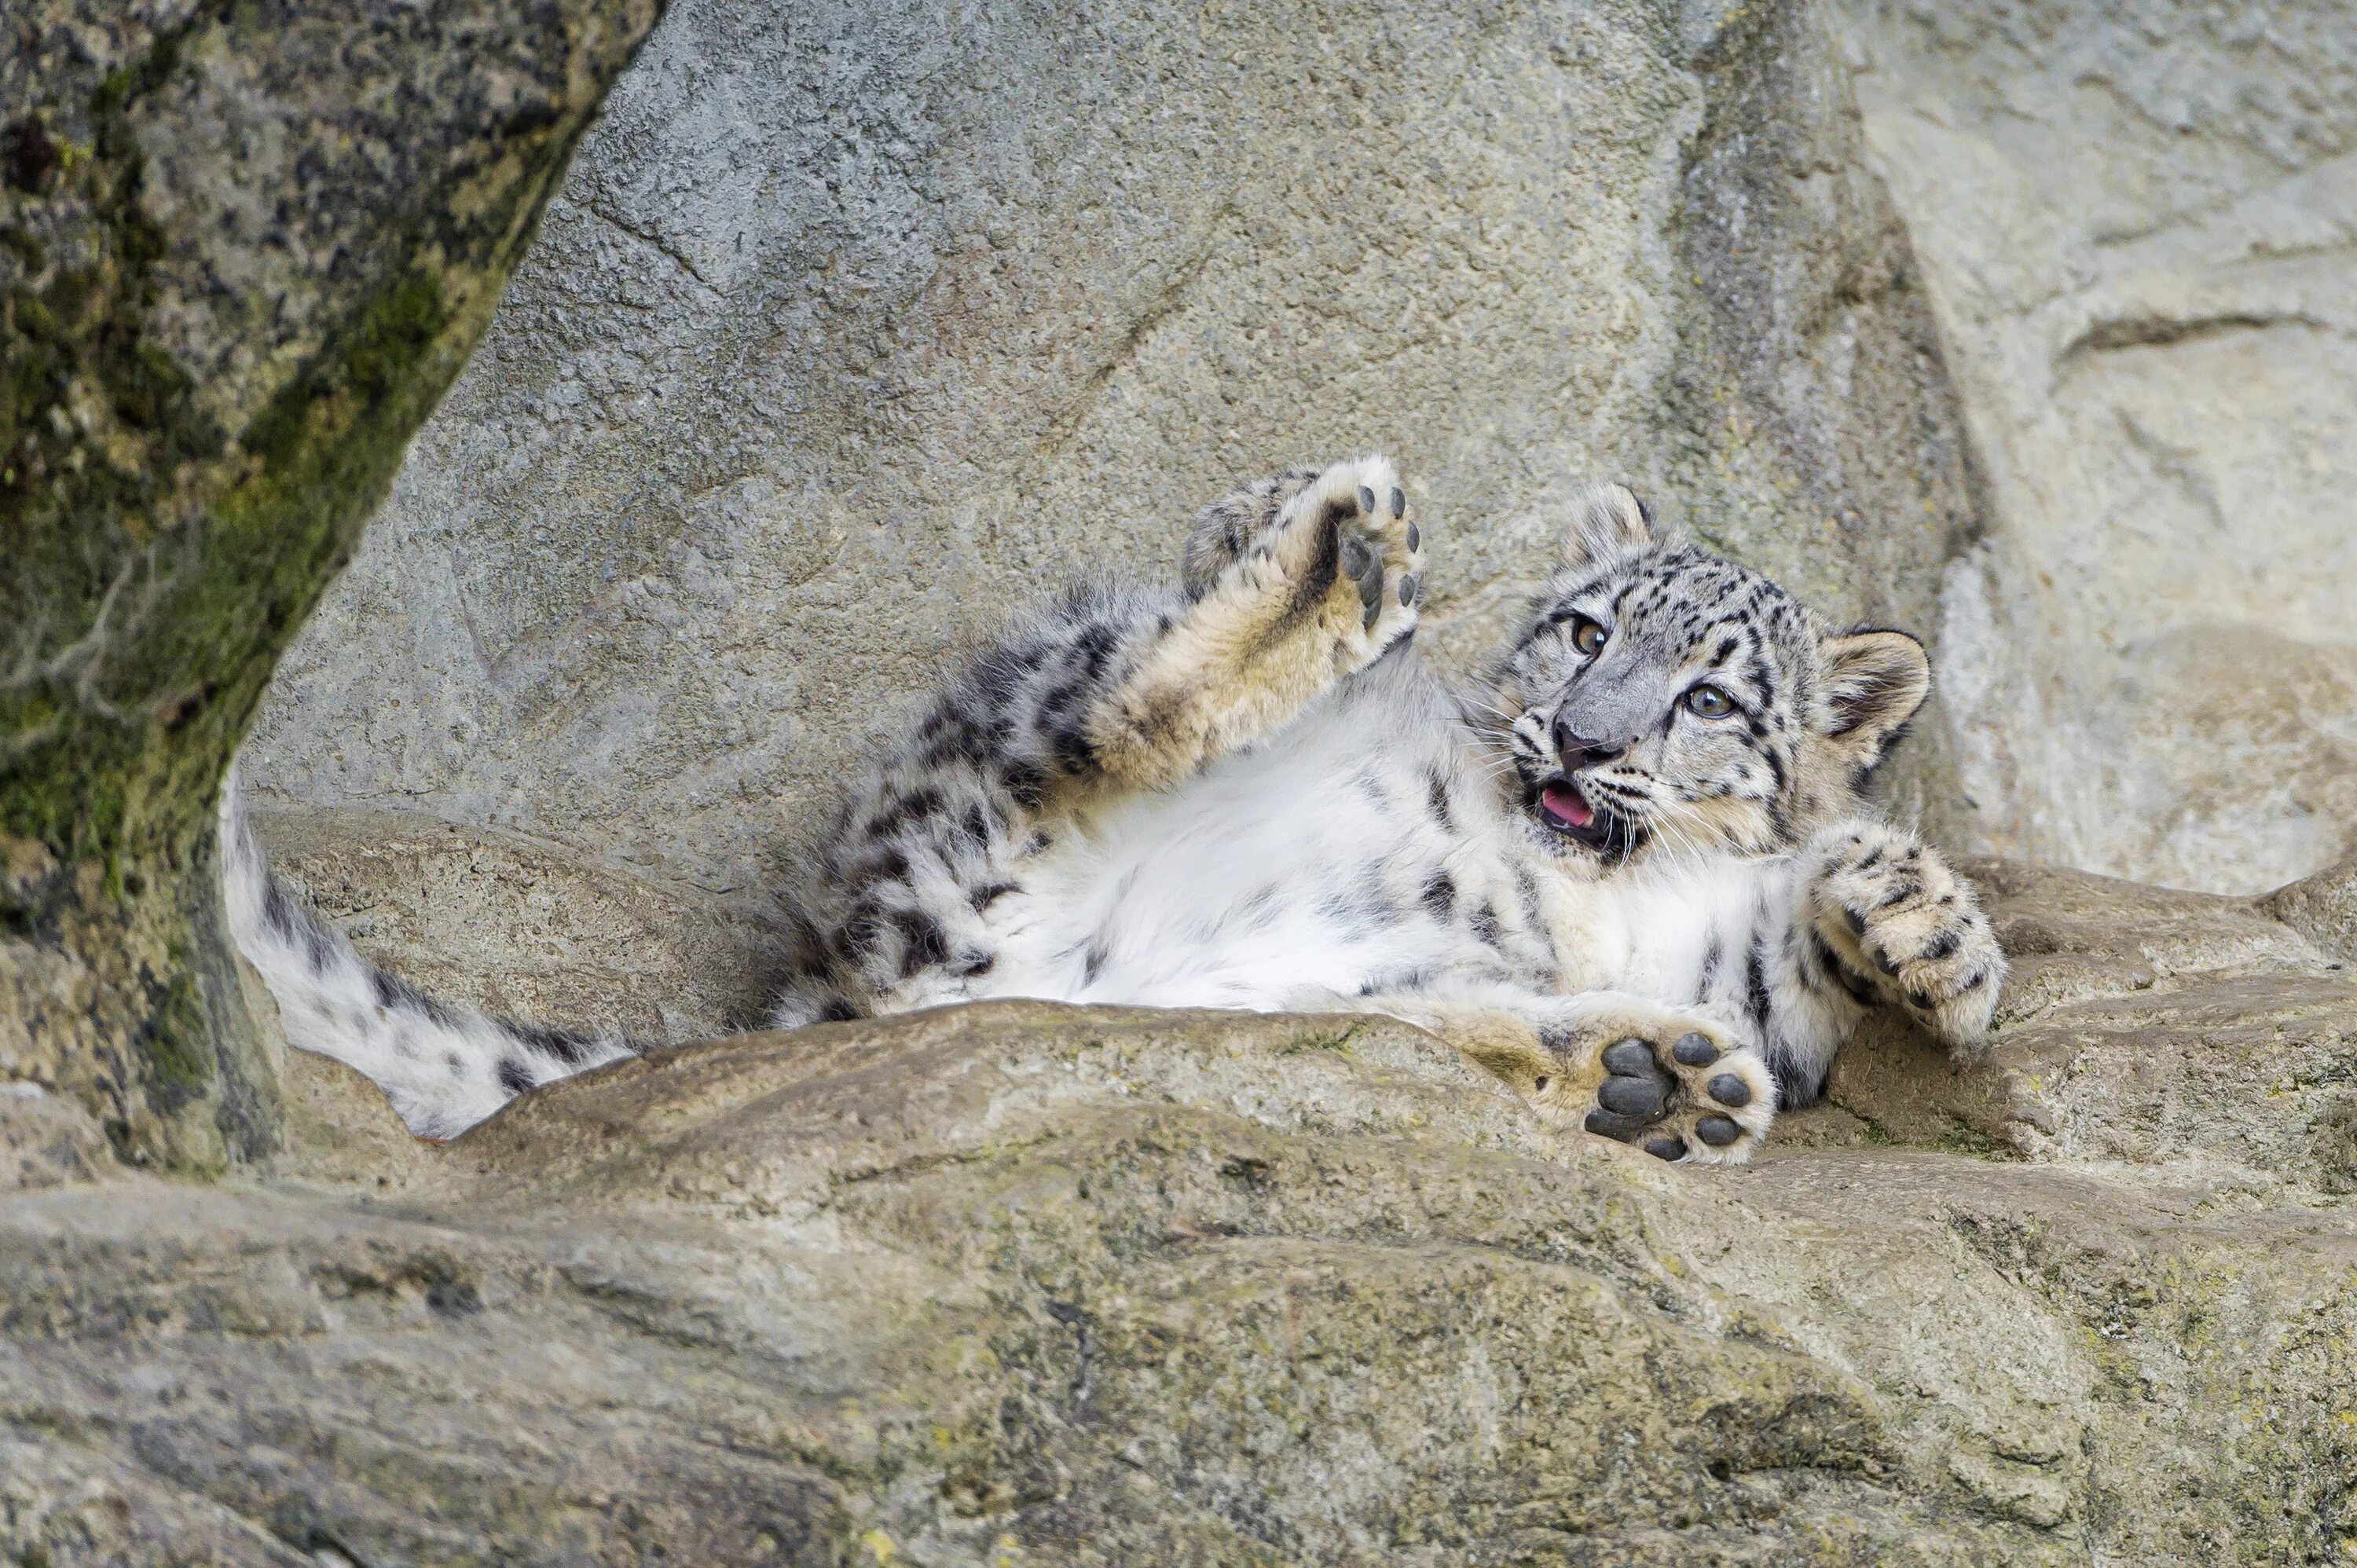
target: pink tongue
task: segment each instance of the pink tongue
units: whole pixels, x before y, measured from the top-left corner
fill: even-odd
[[[1593,811],[1577,791],[1565,782],[1547,785],[1542,792],[1542,805],[1553,816],[1576,828],[1583,828],[1590,824],[1594,817]]]

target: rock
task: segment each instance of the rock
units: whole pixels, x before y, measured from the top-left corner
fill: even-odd
[[[2357,843],[2357,535],[2347,501],[2357,474],[2357,188],[2346,172],[2357,141],[2357,11],[2284,1],[2216,9],[2169,0],[2050,0],[2027,7],[1901,0],[1839,0],[1870,157],[1906,222],[1973,437],[1989,534],[1949,568],[1939,658],[1972,811],[1959,836],[1997,853],[2220,893],[2257,894],[2330,865]]]
[[[1994,907],[1999,937],[2014,965],[1993,1048],[1969,1067],[1947,1063],[1925,1042],[1888,1028],[1868,1049],[1838,1059],[1826,1098],[1885,1137],[2184,1171],[2188,1181],[2357,1192],[2357,982],[2342,962],[2250,901],[2152,888],[2050,868],[1981,861],[1969,867]]]
[[[2259,900],[2259,908],[2301,931],[2319,946],[2344,963],[2357,963],[2357,854],[2311,876],[2280,889]]]
[[[217,786],[276,660],[384,492],[405,443],[466,359],[600,93],[653,21],[654,0],[557,0],[523,10],[467,0],[334,5],[274,0],[235,6],[35,0],[9,7],[0,72],[0,1085],[31,1084],[98,1125],[119,1157],[201,1170],[266,1155],[277,1139],[277,1095],[222,934],[211,822]]]
[[[2325,1119],[2313,1088],[2274,1093],[2286,1067],[2324,1084],[2357,1081],[2357,995],[2303,938],[2243,905],[2019,866],[1976,867],[2024,972],[1986,1062],[1953,1078],[1995,1106],[2061,1033],[2085,1041],[2042,1129],[1988,1120],[1965,1141],[1929,1109],[1867,1123],[1867,1086],[1913,1068],[1870,1040],[1843,1059],[1834,1105],[1792,1117],[1766,1159],[1739,1172],[1687,1171],[1549,1125],[1433,1040],[1394,1022],[995,1004],[684,1047],[531,1095],[453,1145],[415,1144],[345,1069],[297,1055],[289,1064],[290,1148],[266,1181],[194,1187],[135,1176],[21,1194],[0,1210],[0,1442],[11,1443],[0,1546],[59,1562],[160,1563],[199,1541],[221,1562],[471,1560],[995,1563],[2268,1563],[2330,1560],[2356,1518],[2357,1222],[2318,1162],[2278,1157]],[[2132,1061],[2086,1010],[2147,1007],[2156,991],[2190,998]],[[2238,1158],[2188,1115],[2139,1142],[2156,1101],[2191,1107],[2197,1083],[2216,1124],[2265,1134]]]
[[[1438,9],[1380,0],[1176,11],[1119,0],[1048,11],[986,5],[946,29],[931,5],[679,0],[607,107],[476,360],[419,439],[362,551],[288,658],[247,757],[256,798],[278,809],[422,809],[749,909],[771,865],[915,695],[1017,606],[1082,570],[1171,575],[1186,520],[1243,477],[1381,446],[1410,478],[1436,560],[1426,638],[1460,660],[1484,646],[1556,542],[1573,482],[1624,474],[1702,533],[1786,575],[1836,616],[1931,628],[1942,568],[1975,532],[1960,428],[1902,229],[1863,162],[1854,108],[1811,14],[1785,6],[1663,21],[1620,0]],[[1938,815],[1955,800],[1949,765],[1926,746],[1900,791]]]
[[[662,1044],[708,1038],[762,1021],[765,932],[704,891],[608,871],[512,835],[468,830],[414,814],[359,811],[255,813],[254,823],[276,873],[373,959],[435,994],[459,997],[503,1015],[584,1029],[615,1028],[630,1037]]]

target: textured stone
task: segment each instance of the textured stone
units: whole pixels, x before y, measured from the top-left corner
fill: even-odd
[[[764,931],[726,912],[705,892],[609,872],[513,836],[469,830],[416,815],[361,811],[255,814],[255,826],[278,874],[363,950],[432,994],[463,997],[497,1014],[581,1028],[613,1028],[639,1040],[671,1041],[706,1038],[759,1024],[763,1010]]]
[[[522,9],[466,0],[332,5],[278,0],[228,5],[25,0],[0,18],[0,1082],[34,1085],[97,1121],[124,1157],[205,1169],[269,1151],[279,1112],[222,931],[212,823],[216,790],[278,658],[382,498],[407,440],[467,358],[601,92],[653,20],[654,0],[559,0]]]
[[[2261,908],[2303,932],[2324,950],[2345,962],[2357,963],[2357,854],[2261,899]]]
[[[2187,1181],[2272,1186],[2286,1182],[2337,1194],[2357,1191],[2357,984],[2341,958],[2269,917],[2263,903],[2146,887],[2064,871],[1985,861],[1971,867],[1993,905],[2014,972],[1999,1007],[2000,1032],[1986,1057],[1965,1068],[1945,1062],[1928,1044],[1885,1031],[1874,1050],[1849,1053],[1837,1062],[1827,1098],[1884,1136],[2092,1162],[2121,1161],[2186,1173]]]
[[[2217,7],[2190,0],[2039,0],[1998,6],[1919,0],[1839,0],[1869,148],[1913,237],[1985,481],[1987,539],[1953,565],[1944,593],[1940,665],[1974,811],[1957,833],[1986,849],[2167,884],[2249,895],[2310,874],[2357,845],[2357,8],[2293,0]]]
[[[2321,1161],[2276,1157],[2329,1122],[2317,1090],[2357,1081],[2357,997],[2301,937],[2238,904],[1994,865],[1980,869],[2026,972],[1986,1065],[1954,1075],[1987,1105],[2044,1092],[2050,1128],[1983,1116],[1959,1153],[1954,1122],[1861,1086],[1923,1070],[1902,1042],[1862,1041],[1836,1075],[1837,1104],[1793,1117],[1763,1162],[1738,1172],[1684,1170],[1550,1126],[1429,1038],[1392,1022],[994,1004],[683,1047],[532,1095],[450,1146],[416,1144],[348,1070],[299,1054],[289,1062],[290,1149],[268,1182],[194,1187],[129,1176],[21,1194],[0,1208],[0,1547],[60,1563],[287,1562],[328,1549],[353,1561],[1175,1563],[2054,1563],[2330,1561],[2357,1529],[2357,1223]],[[2150,1007],[2178,998],[2132,1054],[2085,1020]],[[2167,1100],[2169,1140],[2125,1137]],[[2202,1138],[2197,1105],[2255,1147]]]
[[[1973,533],[1961,438],[1901,229],[1862,160],[1845,82],[1806,16],[1789,6],[1679,21],[1632,0],[1531,0],[1471,9],[1392,3],[1076,6],[780,4],[681,0],[615,91],[476,360],[417,443],[357,561],[290,655],[247,757],[258,797],[275,806],[415,810],[565,845],[589,860],[750,906],[769,865],[912,698],[1014,607],[1083,570],[1171,575],[1185,520],[1240,478],[1379,446],[1399,460],[1432,537],[1428,638],[1459,659],[1484,646],[1558,536],[1568,486],[1602,474],[1631,477],[1696,530],[1790,576],[1835,615],[1929,627],[1942,567]],[[1901,791],[1946,811],[1954,791],[1934,746]]]

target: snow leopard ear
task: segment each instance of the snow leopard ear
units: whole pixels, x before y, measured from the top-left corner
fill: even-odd
[[[1563,552],[1566,564],[1577,568],[1631,552],[1653,542],[1652,520],[1650,509],[1627,485],[1605,482],[1588,487],[1575,499]]]
[[[1854,766],[1872,767],[1893,744],[1929,694],[1932,673],[1925,648],[1915,637],[1896,630],[1876,629],[1824,638],[1821,643],[1829,714],[1827,734],[1851,759]]]

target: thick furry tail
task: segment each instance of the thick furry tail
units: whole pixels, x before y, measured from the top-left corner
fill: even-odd
[[[234,769],[224,786],[221,824],[226,899],[234,938],[277,1002],[289,1044],[344,1062],[374,1080],[416,1135],[441,1139],[455,1136],[531,1089],[640,1052],[619,1036],[583,1034],[522,1024],[436,1002],[408,983],[372,965],[271,876],[264,854],[247,820]]]

